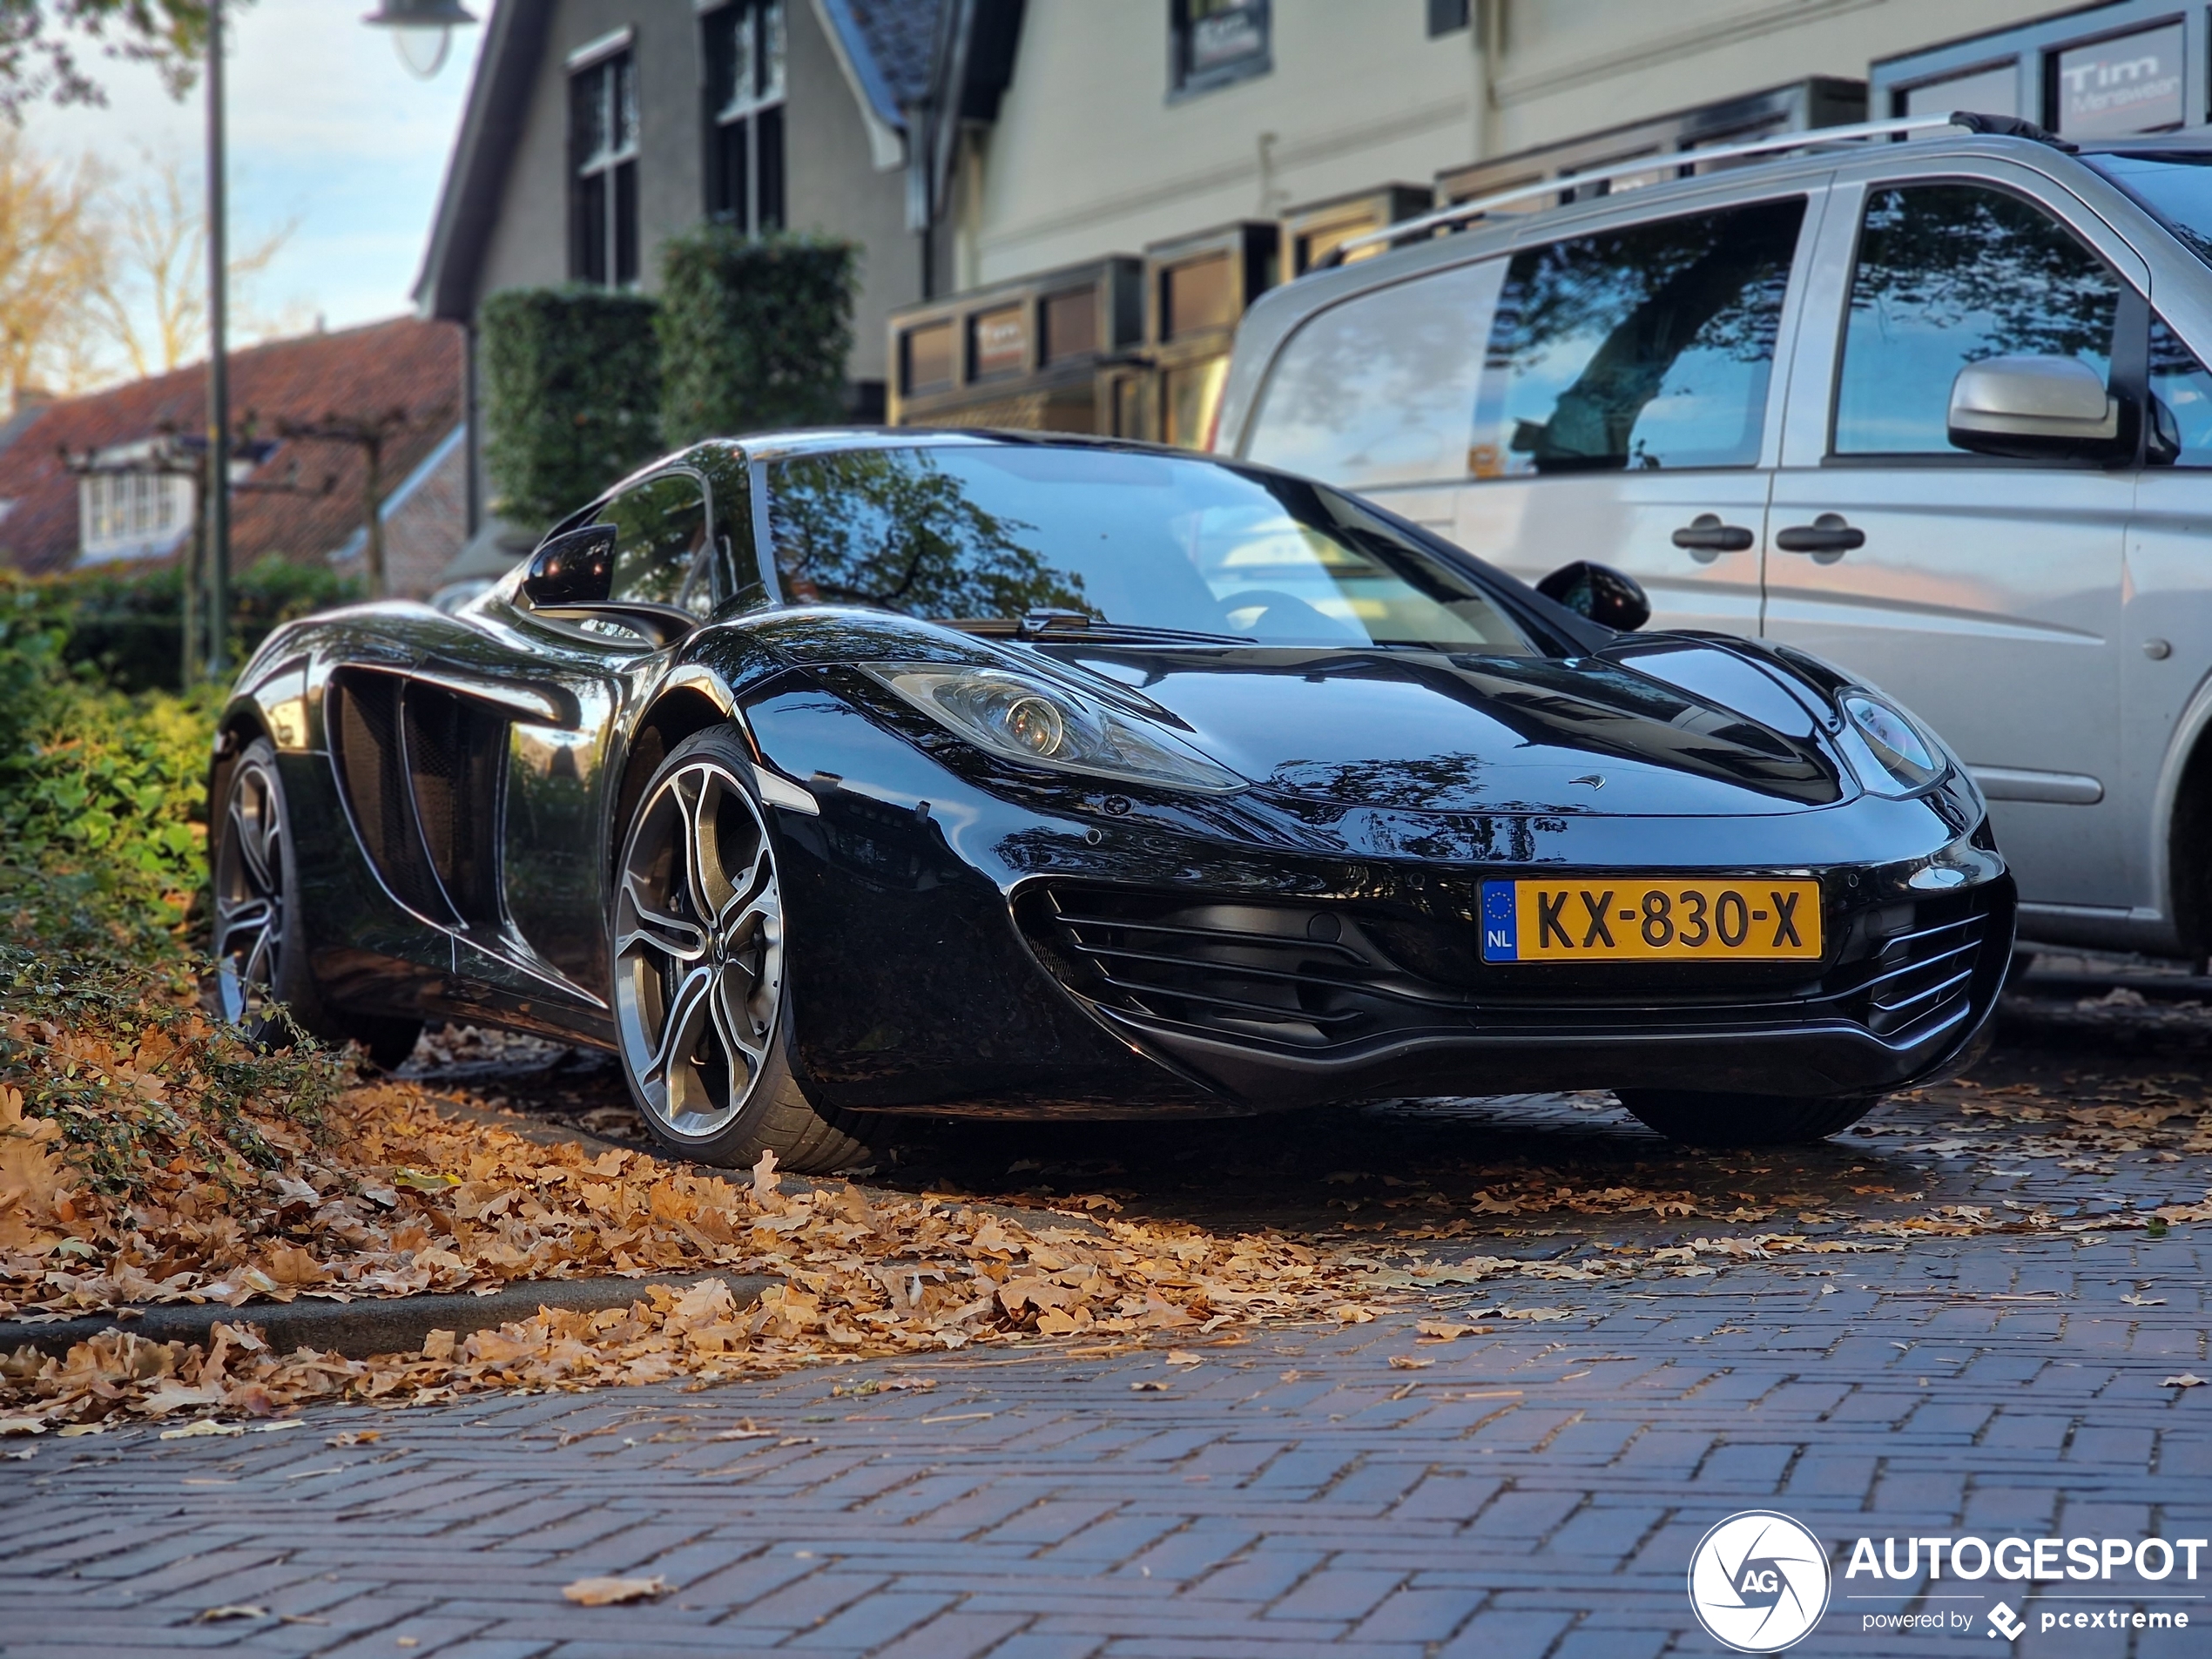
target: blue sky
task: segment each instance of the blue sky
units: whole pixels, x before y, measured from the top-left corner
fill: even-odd
[[[406,312],[482,28],[462,30],[440,75],[427,83],[408,74],[386,33],[361,24],[373,0],[258,0],[232,18],[227,95],[233,246],[246,246],[290,219],[298,226],[254,291],[255,307],[266,314],[287,313],[309,327],[319,313],[334,328]],[[91,152],[121,172],[140,165],[141,152],[188,155],[196,165],[204,151],[204,104],[197,88],[181,105],[169,99],[154,75],[129,64],[100,64],[109,107],[96,110],[39,108],[28,115],[25,132],[39,148],[59,157]],[[491,0],[470,0],[469,10],[488,17]]]

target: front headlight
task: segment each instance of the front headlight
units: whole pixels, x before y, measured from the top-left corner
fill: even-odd
[[[1939,780],[1950,766],[1946,750],[1934,735],[1897,707],[1861,691],[1850,691],[1838,699],[1846,721],[1839,738],[1863,786],[1873,793],[1895,799],[1914,794]]]
[[[1067,686],[1000,668],[939,664],[880,664],[863,666],[870,677],[952,732],[995,756],[1021,763],[1140,784],[1214,793],[1231,792],[1245,787],[1246,781],[1158,726]]]

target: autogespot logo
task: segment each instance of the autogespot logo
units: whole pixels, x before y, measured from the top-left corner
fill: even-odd
[[[1792,1518],[1773,1512],[1747,1511],[1723,1520],[1703,1536],[1691,1557],[1688,1587],[1691,1605],[1703,1628],[1717,1640],[1743,1652],[1777,1653],[1797,1643],[1813,1630],[1827,1607],[1831,1582],[1825,1551],[1811,1532]]]

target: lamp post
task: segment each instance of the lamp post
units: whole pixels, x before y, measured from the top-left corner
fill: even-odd
[[[226,352],[226,228],[222,0],[212,0],[210,5],[206,95],[207,239],[209,257],[209,350],[205,536],[208,587],[208,649],[206,668],[210,678],[220,678],[227,667],[230,505],[229,422]]]
[[[436,76],[450,52],[454,29],[476,24],[477,18],[455,0],[380,0],[379,10],[362,18],[366,24],[392,29],[395,49],[404,66],[416,78],[426,80]]]

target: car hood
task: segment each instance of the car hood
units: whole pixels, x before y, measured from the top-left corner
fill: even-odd
[[[1784,670],[1730,644],[1676,636],[1634,637],[1607,655],[1567,659],[1387,649],[1159,646],[1071,639],[1038,646],[972,639],[897,617],[816,612],[773,629],[779,655],[818,664],[934,657],[997,661],[1044,658],[1039,667],[1111,685],[1182,726],[1197,746],[1285,804],[1315,803],[1417,812],[1672,817],[1786,813],[1832,806],[1857,790],[1825,745],[1808,703],[1817,694],[1791,691]]]
[[[1085,647],[1054,647],[1050,655],[1122,685],[1178,718],[1204,751],[1275,795],[1411,811],[1680,816],[1781,813],[1833,805],[1847,792],[1841,772],[1814,741],[1811,718],[1795,705],[1803,734],[1777,730],[1720,701],[1607,658],[1480,658],[1392,650],[1132,651]],[[1735,658],[1751,677],[1766,678],[1758,668]]]

